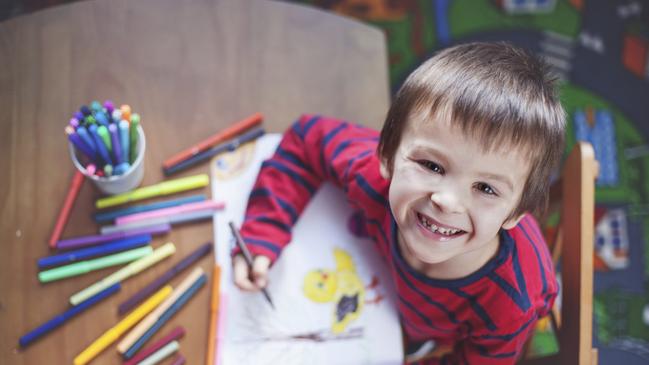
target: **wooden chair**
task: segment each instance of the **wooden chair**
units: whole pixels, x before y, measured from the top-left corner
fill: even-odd
[[[596,365],[598,361],[596,348],[592,348],[593,284],[594,185],[598,170],[598,166],[592,146],[585,142],[577,142],[564,164],[561,177],[551,189],[551,207],[559,206],[561,219],[556,232],[554,243],[550,245],[555,266],[560,258],[561,288],[560,314],[556,305],[550,316],[559,347],[558,353],[552,355],[530,359],[523,359],[520,364],[532,365],[543,364]],[[560,197],[559,204],[552,204]]]

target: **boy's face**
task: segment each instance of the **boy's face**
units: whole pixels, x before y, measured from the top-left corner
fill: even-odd
[[[415,268],[434,277],[446,278],[466,276],[481,267],[497,250],[499,242],[498,235],[500,228],[509,229],[515,226],[522,217],[506,220],[518,203],[528,174],[529,164],[522,154],[511,150],[484,151],[478,142],[457,128],[452,128],[449,120],[439,117],[431,121],[415,116],[409,120],[394,158],[392,175],[384,164],[380,165],[383,177],[391,178],[389,201],[399,229],[399,244],[403,257]]]

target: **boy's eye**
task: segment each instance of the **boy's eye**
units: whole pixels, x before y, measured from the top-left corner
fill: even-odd
[[[497,196],[497,195],[494,189],[489,185],[481,182],[476,184],[476,189],[479,191],[488,195],[492,195]]]
[[[443,168],[441,166],[434,162],[427,160],[420,160],[416,162],[431,171],[436,173],[443,174],[444,172]]]

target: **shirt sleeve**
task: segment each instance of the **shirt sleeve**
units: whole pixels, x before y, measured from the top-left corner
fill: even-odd
[[[378,131],[338,120],[315,116],[305,115],[298,119],[284,135],[277,149],[271,158],[263,162],[256,181],[250,194],[241,231],[244,241],[253,255],[265,255],[274,262],[291,239],[292,228],[310,200],[324,181],[330,181],[349,193],[349,185],[355,178],[355,170],[366,161],[375,152],[378,139]],[[232,254],[239,253],[236,247]]]

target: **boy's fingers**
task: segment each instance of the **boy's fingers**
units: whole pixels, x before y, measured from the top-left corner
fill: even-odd
[[[233,265],[234,281],[237,286],[241,289],[247,291],[254,291],[258,290],[258,287],[254,285],[251,281],[249,277],[250,271],[249,267],[242,255],[236,255],[233,259]]]
[[[267,277],[268,271],[271,261],[267,256],[260,255],[255,257],[254,262],[253,260],[252,276],[254,283],[258,288],[264,288],[267,284]]]

